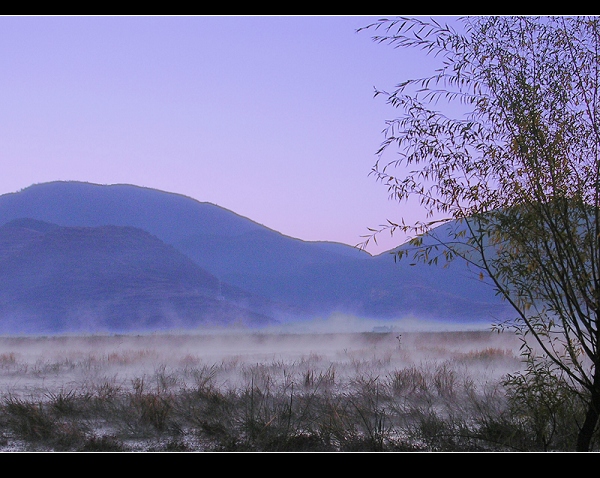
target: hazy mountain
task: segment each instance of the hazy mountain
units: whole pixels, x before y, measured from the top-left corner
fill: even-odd
[[[235,322],[249,326],[260,326],[277,323],[273,319],[256,311],[260,309],[267,310],[269,302],[222,283],[179,251],[139,228],[121,226],[65,227],[30,219],[19,219],[0,226],[0,333],[47,333],[88,331],[105,331],[116,332],[173,329],[191,329],[203,326],[228,326]]]
[[[277,306],[266,315],[285,321],[327,316],[337,311],[368,318],[395,319],[410,315],[421,318],[456,321],[491,321],[490,314],[500,316],[507,310],[489,287],[476,280],[461,263],[453,263],[448,269],[423,265],[410,266],[408,261],[395,262],[389,253],[374,256],[347,245],[329,242],[311,242],[289,237],[221,207],[177,194],[129,185],[100,185],[88,183],[59,181],[34,185],[18,192],[0,196],[0,225],[21,218],[30,218],[65,227],[127,226],[140,229],[154,236],[186,256],[200,268],[224,283]]]

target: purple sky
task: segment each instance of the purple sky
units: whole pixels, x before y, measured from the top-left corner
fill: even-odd
[[[381,98],[373,98],[373,88],[391,89],[401,81],[433,72],[432,59],[418,51],[405,51],[374,43],[369,32],[354,32],[380,17],[357,16],[121,17],[27,17],[4,16],[0,18],[0,158],[0,194],[14,192],[36,183],[58,180],[77,180],[103,184],[127,183],[183,194],[198,200],[217,204],[287,235],[306,240],[325,240],[357,245],[369,227],[377,227],[388,219],[413,221],[425,218],[419,210],[413,211],[388,199],[386,188],[369,175],[386,121],[398,113]],[[403,242],[402,236],[383,235],[366,250],[375,255]]]

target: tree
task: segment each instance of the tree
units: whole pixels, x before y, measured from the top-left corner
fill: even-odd
[[[531,375],[549,367],[566,380],[573,395],[583,402],[583,417],[573,417],[578,426],[576,451],[591,451],[600,416],[600,25],[597,17],[477,16],[457,18],[456,28],[433,19],[409,18],[382,19],[359,30],[372,32],[374,41],[398,48],[419,48],[441,60],[441,66],[429,77],[405,80],[388,93],[377,89],[374,96],[381,96],[402,115],[386,122],[382,144],[372,174],[387,187],[391,198],[400,202],[417,197],[428,219],[415,225],[389,221],[386,226],[373,231],[372,238],[386,230],[401,230],[413,234],[411,256],[427,262],[463,258],[482,280],[488,280],[502,298],[510,303],[516,318],[497,327],[515,329],[521,336]],[[445,115],[438,106],[445,103],[461,107],[465,114]]]

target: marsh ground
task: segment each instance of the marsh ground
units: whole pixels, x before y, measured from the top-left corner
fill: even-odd
[[[237,333],[63,336],[47,337],[0,337],[0,386],[2,405],[0,440],[3,451],[284,451],[309,450],[312,445],[319,451],[360,451],[362,446],[374,451],[395,440],[396,450],[408,446],[400,438],[409,426],[407,419],[423,409],[450,410],[449,403],[488,396],[504,374],[522,370],[518,340],[513,334],[479,330],[467,331],[360,333]],[[463,402],[460,413],[471,413]]]

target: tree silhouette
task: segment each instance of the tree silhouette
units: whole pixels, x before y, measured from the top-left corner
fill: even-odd
[[[423,208],[428,220],[415,224],[391,222],[371,233],[364,244],[384,231],[402,230],[413,235],[412,248],[398,254],[431,263],[463,258],[480,278],[490,282],[500,296],[512,305],[516,318],[497,327],[514,329],[521,335],[528,364],[527,373],[534,375],[550,365],[555,375],[568,384],[570,392],[583,403],[584,416],[574,418],[578,424],[577,451],[591,450],[600,415],[600,119],[600,47],[599,20],[593,17],[478,16],[457,18],[455,28],[435,19],[407,18],[383,19],[358,30],[372,32],[374,41],[398,48],[420,48],[443,63],[430,77],[405,80],[389,92],[376,90],[375,95],[382,97],[402,115],[387,122],[372,174],[387,187],[391,198],[400,202],[416,197]],[[466,110],[459,118],[444,114],[438,106],[444,101]]]

